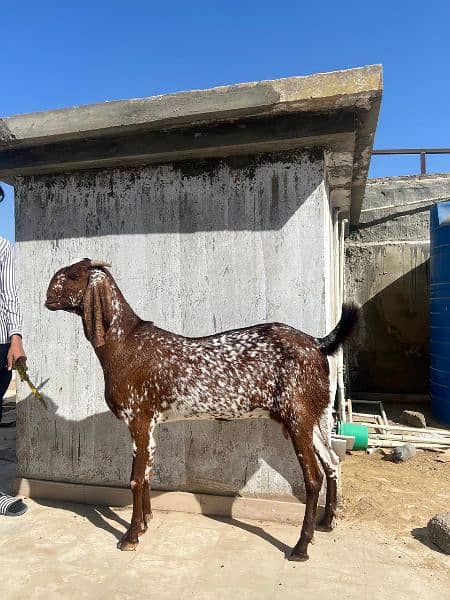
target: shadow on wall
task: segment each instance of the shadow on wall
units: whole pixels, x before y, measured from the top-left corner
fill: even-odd
[[[235,496],[262,497],[258,492],[258,477],[271,477],[282,483],[283,493],[277,494],[278,485],[274,485],[274,494],[269,496],[275,499],[296,497],[304,503],[305,495],[303,477],[291,441],[284,438],[280,424],[268,419],[247,419],[229,422],[205,421],[191,422],[190,436],[186,436],[181,422],[157,425],[155,435],[157,448],[152,486],[154,490],[178,491],[229,496],[231,504]],[[102,412],[78,421],[65,418],[58,414],[56,404],[46,395],[47,413],[35,398],[30,395],[21,402],[17,425],[18,430],[17,449],[22,472],[18,475],[30,478],[105,486],[128,487],[132,463],[132,445],[125,424],[117,420],[111,412]],[[24,418],[36,421],[39,416],[39,446],[31,440],[23,440]],[[63,476],[58,462],[58,455],[68,451],[64,448],[71,448],[72,471]],[[248,441],[254,439],[252,427],[262,436],[258,422],[264,421],[264,428],[268,436],[266,445],[259,440],[258,448],[252,448]],[[118,467],[119,478],[108,482],[99,466],[107,464],[114,473],[114,461]],[[224,450],[217,442],[221,435],[228,441]],[[261,463],[265,465],[264,475],[260,473]],[[126,475],[120,465],[126,465]],[[106,452],[104,441],[109,445]],[[88,442],[87,449],[83,440]]]
[[[17,208],[16,241],[90,237],[125,234],[176,233],[191,233],[201,231],[255,231],[278,230],[289,220],[321,183],[323,178],[323,164],[320,156],[313,151],[299,152],[176,163],[172,165],[150,166],[97,170],[22,178],[16,187],[16,204]]]
[[[362,306],[361,323],[357,333],[349,343],[348,350],[349,379],[352,392],[423,393],[428,393],[429,361],[429,293],[428,289],[429,273],[429,259],[402,276],[374,296]]]

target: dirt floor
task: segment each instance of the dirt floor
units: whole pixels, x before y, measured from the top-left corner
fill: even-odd
[[[362,526],[376,529],[381,539],[411,545],[413,539],[439,552],[429,540],[426,528],[428,521],[436,514],[450,512],[450,449],[446,453],[446,463],[441,452],[418,450],[416,455],[405,462],[396,464],[390,459],[391,449],[379,449],[370,454],[363,452],[352,452],[347,454],[342,466],[342,503],[340,513],[341,520],[350,526]],[[385,403],[384,407],[391,425],[402,424],[402,413],[403,409],[418,410],[424,415],[428,427],[446,427],[434,419],[429,405],[412,406],[399,405]],[[433,569],[433,559],[428,563]],[[427,431],[419,428],[417,433]],[[373,412],[367,406],[368,412]],[[450,570],[450,564],[445,567]]]
[[[450,511],[450,462],[439,462],[439,453],[426,451],[419,452],[416,456],[403,463],[396,464],[389,459],[389,452],[378,452],[371,454],[360,452],[348,454],[343,464],[342,493],[343,498],[340,515],[340,520],[350,526],[372,528],[384,543],[395,543],[413,548],[416,540],[436,551],[436,555],[420,556],[420,565],[434,569],[439,568],[441,557],[443,569],[450,569],[450,557],[446,559],[428,539],[426,526],[430,518],[436,514]]]
[[[347,456],[343,466],[343,495],[342,518],[350,522],[375,522],[399,533],[410,532],[412,527],[427,523],[430,517],[439,512],[447,512],[450,508],[450,462],[444,463],[437,460],[439,455],[434,452],[423,451],[406,462],[397,464],[390,461],[388,457],[379,452],[369,455],[362,452]]]

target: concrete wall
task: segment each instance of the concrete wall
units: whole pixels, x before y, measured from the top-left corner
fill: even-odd
[[[104,402],[102,373],[96,358],[83,335],[81,320],[72,315],[45,311],[43,304],[49,279],[58,268],[85,256],[110,260],[115,278],[138,314],[162,327],[187,335],[202,335],[264,321],[284,321],[313,334],[323,334],[331,327],[330,252],[331,221],[324,179],[324,166],[320,155],[305,153],[260,158],[118,169],[19,178],[16,185],[17,257],[20,291],[24,306],[26,343],[31,373],[47,397],[51,409],[46,413],[20,385],[18,415],[18,470],[23,477],[108,485],[127,485],[131,471],[131,448],[127,428],[109,413]],[[290,443],[284,440],[279,426],[269,421],[244,421],[232,423],[190,422],[159,425],[154,488],[264,496],[302,495],[302,477]]]
[[[350,233],[346,245],[346,296],[362,304],[363,319],[359,331],[349,346],[347,354],[348,376],[352,392],[371,392],[409,394],[426,394],[428,390],[428,274],[429,252],[429,207],[436,201],[450,197],[450,175],[413,176],[368,180],[359,227]]]

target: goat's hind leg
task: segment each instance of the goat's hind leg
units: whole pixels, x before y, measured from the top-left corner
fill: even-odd
[[[300,538],[287,558],[293,561],[304,561],[309,558],[307,551],[309,543],[312,541],[314,535],[317,507],[319,495],[323,480],[323,476],[318,465],[313,445],[313,438],[312,431],[308,431],[308,428],[294,425],[300,421],[294,418],[293,420],[287,419],[285,422],[294,446],[295,451],[303,472],[306,492],[306,502],[305,515],[302,526]]]
[[[316,439],[314,445],[316,454],[321,464],[326,476],[326,502],[325,513],[321,521],[316,525],[316,529],[320,531],[330,532],[335,528],[336,524],[337,491],[338,459],[331,448],[320,441],[317,445]]]

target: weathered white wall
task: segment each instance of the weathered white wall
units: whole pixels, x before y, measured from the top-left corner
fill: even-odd
[[[17,265],[25,318],[25,340],[31,374],[47,397],[51,408],[47,414],[20,385],[18,417],[18,469],[26,477],[108,485],[127,485],[131,464],[131,450],[126,427],[108,412],[103,399],[103,379],[96,357],[84,337],[80,320],[71,314],[47,312],[43,306],[48,280],[58,268],[85,256],[111,260],[113,274],[136,313],[162,327],[187,335],[203,335],[265,321],[283,321],[315,335],[324,334],[331,324],[330,259],[330,214],[321,157],[304,154],[188,165],[156,166],[23,178],[16,185]],[[228,423],[204,422],[174,423],[159,427],[154,488],[279,497],[302,492],[302,477],[291,446],[282,436],[280,427],[267,420]]]

